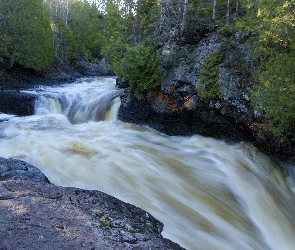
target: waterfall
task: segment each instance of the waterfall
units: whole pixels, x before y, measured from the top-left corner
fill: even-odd
[[[67,116],[70,121],[75,124],[90,121],[98,121],[106,119],[115,120],[120,104],[120,98],[118,97],[122,92],[122,90],[116,89],[115,85],[114,78],[99,78],[99,81],[96,78],[90,79],[85,78],[78,81],[76,83],[68,84],[56,87],[41,87],[36,90],[25,92],[33,93],[38,95],[35,105],[35,115],[60,114]]]
[[[20,158],[38,167],[54,184],[62,186],[72,186],[86,189],[99,190],[140,207],[149,212],[164,224],[163,236],[190,250],[200,249],[219,250],[253,249],[258,250],[272,249],[289,250],[295,247],[295,197],[275,162],[251,145],[243,142],[235,144],[196,135],[188,137],[178,136],[168,136],[147,127],[133,125],[115,120],[119,99],[120,91],[116,89],[113,78],[99,78],[89,81],[83,81],[73,85],[35,90],[38,95],[42,95],[45,99],[36,104],[36,115],[25,117],[11,117],[8,121],[0,123],[0,157]]]

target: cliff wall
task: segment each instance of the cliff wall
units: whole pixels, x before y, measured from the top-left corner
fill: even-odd
[[[248,38],[256,34],[241,34],[230,31],[222,32],[216,27],[201,27],[196,38],[193,43],[180,43],[172,39],[162,44],[158,50],[161,57],[161,66],[165,77],[160,89],[141,93],[129,87],[125,91],[119,113],[119,119],[140,124],[146,124],[160,131],[170,135],[186,135],[199,134],[234,141],[249,141],[280,160],[294,163],[294,135],[283,136],[274,135],[267,131],[264,115],[255,110],[251,105],[250,89],[254,82],[252,75],[258,64],[251,55],[251,50],[247,43]],[[210,89],[203,80],[205,75],[215,74],[217,78],[217,91],[210,93]],[[215,66],[205,68],[209,57],[214,63],[214,56],[221,52],[222,54],[221,61],[216,60]],[[118,86],[127,86],[118,78]],[[204,97],[204,91],[208,91],[208,95]],[[200,84],[204,85],[200,89]],[[213,93],[217,93],[214,97]]]

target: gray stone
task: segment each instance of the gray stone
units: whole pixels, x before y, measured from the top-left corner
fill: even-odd
[[[49,182],[46,176],[37,168],[36,167],[25,162],[17,159],[9,159],[1,158],[0,156],[0,181],[13,180],[31,180],[37,182],[42,182],[49,183]]]
[[[180,246],[164,238],[160,234],[163,228],[163,224],[146,212],[141,209],[98,191],[88,191],[75,188],[64,188],[45,183],[28,181],[14,180],[0,182],[0,249],[14,250],[15,249],[28,249],[33,250],[46,249],[50,250],[63,249],[79,250],[86,249],[182,249]]]

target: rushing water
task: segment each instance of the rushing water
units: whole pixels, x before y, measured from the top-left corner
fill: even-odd
[[[188,249],[259,249],[290,250],[295,248],[295,201],[294,196],[274,163],[267,157],[252,146],[245,143],[229,144],[219,140],[197,136],[185,137],[167,136],[149,128],[116,121],[116,109],[118,108],[120,91],[116,89],[113,78],[94,78],[55,88],[42,88],[32,91],[40,97],[36,103],[36,115],[27,117],[6,117],[7,121],[0,123],[0,156],[18,158],[22,159],[38,167],[56,185],[78,187],[103,191],[122,200],[137,205],[150,213],[165,224],[163,235]]]

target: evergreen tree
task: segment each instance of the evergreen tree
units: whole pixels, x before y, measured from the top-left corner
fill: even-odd
[[[139,0],[137,1],[136,10],[136,19],[138,23],[139,29],[139,37],[146,39],[147,39],[147,37],[151,40],[155,39],[155,35],[158,27],[158,21],[160,17],[160,10],[159,1],[157,0]]]
[[[257,84],[253,87],[252,94],[252,104],[269,118],[269,129],[274,132],[281,133],[291,127],[295,121],[294,111],[295,109],[295,76],[294,71],[295,59],[295,0],[284,1],[278,0],[261,0],[252,2],[248,1],[248,8],[247,15],[239,21],[237,26],[243,31],[253,31],[259,35],[252,39],[252,48],[254,55],[260,62],[260,67],[255,72],[255,79]]]
[[[126,46],[127,42],[124,35],[126,27],[124,24],[125,23],[122,16],[120,14],[119,6],[113,2],[109,1],[106,6],[106,14],[104,18],[104,29],[103,36],[104,40],[102,50],[103,55],[108,61],[110,63],[111,69],[113,69],[113,65],[122,58],[126,50]]]
[[[68,22],[70,30],[71,30],[75,45],[76,54],[77,58],[85,56],[85,59],[89,61],[97,59],[101,57],[101,49],[103,41],[102,33],[103,25],[102,19],[102,15],[93,3],[92,5],[87,2],[81,2],[77,1],[72,4],[70,9]]]
[[[2,10],[3,20],[1,19],[1,24],[0,28],[1,34],[1,42],[0,56],[3,58],[8,58],[10,62],[8,66],[12,67],[15,61],[22,66],[38,70],[48,67],[53,61],[53,49],[51,39],[51,30],[48,16],[47,16],[42,7],[42,0],[1,0]]]
[[[136,89],[143,91],[159,87],[163,79],[162,72],[159,66],[159,56],[154,52],[154,48],[143,43],[136,46],[127,46],[127,50],[126,54],[122,59],[117,61],[114,65],[114,72],[123,79],[127,79],[134,87]]]

